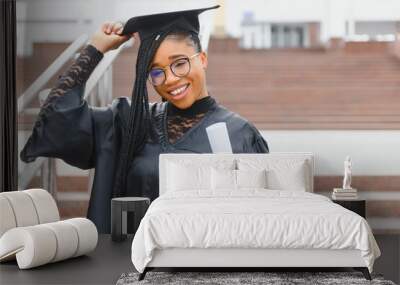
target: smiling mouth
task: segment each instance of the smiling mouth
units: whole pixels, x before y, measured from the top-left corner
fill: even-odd
[[[181,94],[182,96],[187,89],[188,89],[189,85],[189,83],[176,89],[172,91],[168,92],[172,97],[180,97]]]

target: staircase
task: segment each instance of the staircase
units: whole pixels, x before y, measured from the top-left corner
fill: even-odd
[[[220,43],[213,46],[212,40],[210,46],[209,66],[207,75],[210,92],[226,107],[237,112],[254,123],[260,129],[398,129],[400,125],[400,115],[398,111],[400,106],[400,61],[389,52],[390,46],[380,46],[373,48],[365,44],[361,45],[351,44],[343,49],[333,51],[322,49],[304,50],[300,49],[288,50],[245,50],[233,49],[231,43],[227,43],[231,50],[227,49]]]

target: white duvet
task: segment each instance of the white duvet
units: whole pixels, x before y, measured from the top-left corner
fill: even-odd
[[[367,267],[371,273],[374,261],[381,254],[369,226],[365,219],[354,213],[334,203],[324,196],[305,192],[249,189],[227,193],[219,193],[218,197],[204,193],[200,194],[195,191],[175,192],[167,193],[154,200],[141,222],[132,244],[132,261],[136,269],[141,273],[152,258],[155,249],[176,248],[254,248],[351,249],[359,249]]]

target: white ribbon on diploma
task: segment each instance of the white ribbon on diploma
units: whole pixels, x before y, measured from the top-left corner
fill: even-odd
[[[211,147],[213,153],[232,153],[232,149],[231,144],[228,133],[227,127],[225,122],[218,122],[206,128],[206,130]]]

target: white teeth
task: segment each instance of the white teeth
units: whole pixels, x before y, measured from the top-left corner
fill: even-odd
[[[181,93],[186,90],[187,86],[187,85],[184,86],[179,88],[175,90],[170,92],[171,95],[175,96],[180,94]]]

